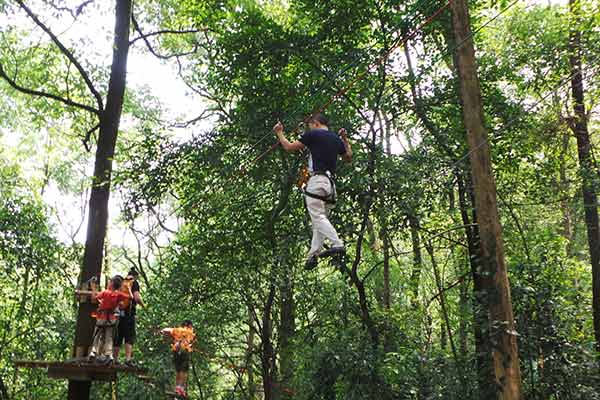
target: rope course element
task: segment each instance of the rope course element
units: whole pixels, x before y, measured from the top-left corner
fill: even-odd
[[[382,55],[370,65],[380,64],[384,61],[399,47],[406,44],[408,40],[415,37],[417,33],[426,26],[434,21],[442,12],[446,8],[450,5],[452,0],[450,0],[428,17],[424,22],[404,36],[398,38],[391,48]],[[440,54],[429,69],[419,74],[421,75],[428,73],[435,63],[444,57],[457,51],[463,43],[473,38],[473,36],[481,31],[521,0],[514,0],[490,18],[483,24],[475,30],[470,33],[465,39],[446,51]],[[370,66],[366,71],[360,74],[348,85],[344,88],[335,93],[333,97],[322,107],[316,112],[323,112],[325,108],[330,106],[337,97],[344,95],[361,79],[363,79],[371,68]],[[248,167],[258,162],[273,150],[278,147],[279,142],[275,142],[269,148],[249,162],[239,168],[240,173],[237,177],[241,176],[249,171]],[[253,149],[267,137],[271,135],[269,131],[250,148]],[[174,213],[194,201],[194,198],[176,208],[170,215]],[[410,129],[418,125],[416,122]],[[228,180],[229,184],[233,179]],[[401,87],[406,88],[406,84]]]
[[[360,53],[352,62],[350,62],[343,68],[335,76],[331,77],[326,76],[325,80],[321,81],[319,85],[312,89],[307,96],[309,99],[313,98],[315,94],[324,89],[327,85],[328,81],[337,81],[337,79],[342,78],[346,75],[346,72],[350,71],[353,67],[358,66],[363,57]],[[239,159],[244,158],[248,153],[252,151],[268,137],[272,136],[270,131],[265,134],[247,150],[242,153]],[[364,49],[364,52],[368,52],[376,47],[380,42],[376,42]],[[288,114],[294,115],[301,111],[303,105],[300,105]],[[416,22],[417,18],[416,17],[407,22],[410,24]],[[401,28],[392,33],[400,33]],[[432,4],[437,0],[434,0],[428,4]],[[419,5],[418,2],[415,7]],[[414,11],[415,9],[409,10]]]
[[[372,63],[372,65],[379,65],[388,58],[392,54],[394,50],[405,44],[411,39],[415,37],[417,33],[430,23],[446,8],[450,5],[452,0],[449,0],[446,4],[438,9],[421,24],[406,35],[401,37],[393,44],[389,50]],[[440,54],[431,64],[427,70],[420,73],[421,76],[429,72],[437,62],[446,56],[452,54],[458,50],[462,44],[469,40],[506,12],[521,0],[514,0],[490,18],[483,24],[469,34],[465,39],[446,51]],[[346,87],[337,91],[331,99],[322,107],[315,112],[322,112],[332,104],[335,99],[341,96],[345,96],[352,87],[366,76],[372,67],[371,64],[367,70],[360,74]],[[279,142],[275,142],[271,146],[256,157],[239,168],[240,177],[249,171],[248,167],[258,162],[279,146]],[[256,143],[251,146],[249,151],[242,153],[242,157],[250,151],[254,149],[268,137],[272,134],[268,132],[259,139]],[[389,87],[386,91],[397,90],[398,88]],[[335,82],[336,76],[328,79]],[[303,122],[305,124],[310,117],[309,115]],[[406,88],[406,83],[400,89]],[[297,131],[297,127],[292,133]],[[382,97],[388,94],[384,93]],[[415,124],[413,127],[419,125]]]
[[[416,36],[418,32],[434,21],[451,3],[452,0],[448,0],[444,5],[437,9],[422,23],[410,31],[405,35],[401,36],[382,54],[374,61],[368,64],[366,70],[359,74],[347,85],[342,89],[336,93],[321,107],[315,111],[315,113],[322,112],[326,109],[339,97],[347,94],[350,89],[360,81],[365,78],[371,69],[375,66],[380,65],[389,58],[394,51]],[[242,163],[238,170],[240,172],[232,176],[226,183],[231,183],[235,178],[239,178],[249,171],[249,167],[261,160],[273,150],[279,146],[279,142],[275,142],[265,151],[247,163]],[[264,140],[272,135],[270,131],[264,135],[247,150],[241,153],[242,156],[233,161],[238,161],[261,144]],[[361,61],[360,55],[343,69],[341,73],[330,79],[335,80]],[[171,216],[182,208],[192,203],[196,199],[191,199],[176,207],[167,217]],[[315,88],[309,96],[312,97],[317,92],[328,82],[326,78],[321,85]],[[314,113],[305,118],[302,123],[298,124],[293,132],[297,132],[300,126],[307,123]],[[222,175],[228,176],[238,162],[233,162],[232,167]],[[366,49],[369,50],[373,48],[379,43],[375,43]],[[394,32],[399,34],[402,28]],[[299,106],[293,113],[300,110]],[[205,142],[213,138],[209,137]],[[413,23],[416,18],[410,21]]]
[[[404,45],[420,31],[435,20],[446,8],[450,6],[452,0],[448,0],[443,6],[439,8],[433,13],[422,23],[407,34],[398,38],[395,43],[393,43],[389,49],[367,67],[366,70],[360,73],[343,88],[333,95],[327,102],[314,112],[302,121],[305,125],[315,113],[322,113],[338,98],[346,94],[359,82],[366,77],[372,68],[380,65],[387,60],[396,49]],[[277,141],[266,150],[248,163],[240,169],[242,174],[247,173],[247,167],[252,165],[258,162],[273,150],[279,146],[279,142]],[[297,128],[292,132],[296,132],[298,128]]]

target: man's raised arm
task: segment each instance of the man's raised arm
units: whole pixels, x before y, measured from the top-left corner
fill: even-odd
[[[352,160],[352,151],[347,135],[345,128],[341,128],[338,133],[342,140],[346,151],[342,155],[342,159],[345,161],[350,163]]]
[[[293,152],[302,150],[305,148],[304,144],[299,141],[289,142],[285,136],[284,132],[284,128],[281,122],[278,121],[276,125],[273,128],[273,130],[276,134],[281,145],[285,151],[289,152]]]

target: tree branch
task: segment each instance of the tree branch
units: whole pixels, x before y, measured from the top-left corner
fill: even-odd
[[[67,12],[75,19],[80,15],[85,7],[90,4],[94,2],[96,0],[86,0],[81,4],[73,9],[66,7],[62,7],[57,5],[52,1],[48,3],[51,7],[58,11],[63,12]]]
[[[468,272],[458,277],[456,281],[453,283],[447,286],[438,292],[428,300],[427,304],[429,304],[439,297],[445,292],[455,287],[463,282],[466,278],[470,276],[471,272],[471,271]]]
[[[207,108],[199,115],[189,120],[172,124],[170,126],[174,128],[187,128],[192,125],[196,124],[198,122],[210,117],[214,115],[213,110]]]
[[[134,29],[138,32],[140,36],[132,40],[130,43],[131,44],[140,39],[144,41],[149,51],[156,57],[160,59],[167,60],[173,58],[193,54],[198,50],[198,45],[194,44],[192,51],[181,53],[177,53],[165,56],[158,53],[154,50],[148,38],[150,36],[160,35],[160,32],[164,33],[187,33],[185,31],[160,31],[148,34],[144,34],[141,29],[135,17],[132,14],[132,22]],[[201,31],[195,30],[187,32],[188,33],[196,33]]]
[[[87,111],[97,115],[101,114],[99,110],[91,106],[76,102],[67,98],[64,98],[58,95],[24,87],[20,85],[6,73],[1,64],[0,65],[0,77],[4,79],[8,84],[16,90],[26,94],[41,97],[49,98],[62,103],[66,105],[79,108]]]
[[[161,30],[154,32],[143,34],[139,28],[137,21],[134,23],[136,26],[136,30],[141,35],[131,40],[130,40],[129,44],[132,45],[137,41],[141,39],[145,41],[148,46],[147,38],[152,36],[156,36],[164,34],[183,34],[198,33],[204,30],[195,30],[197,29],[191,30]],[[134,17],[131,21],[135,21]]]
[[[82,141],[83,144],[87,152],[90,152],[91,148],[89,145],[89,143],[91,136],[93,132],[100,128],[100,124],[99,123],[95,125],[92,128],[87,131],[83,140]]]
[[[75,66],[84,80],[90,91],[96,100],[99,112],[104,109],[102,97],[98,91],[97,91],[87,73],[75,57],[71,51],[67,49],[53,32],[34,14],[30,8],[26,6],[22,0],[15,0],[19,5],[28,15],[51,39],[60,50]]]

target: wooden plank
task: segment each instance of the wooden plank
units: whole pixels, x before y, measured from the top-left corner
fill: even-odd
[[[91,363],[84,359],[74,359],[63,362],[59,362],[39,360],[15,360],[14,365],[18,368],[42,368],[47,369],[49,378],[85,381],[91,380],[108,381],[115,381],[118,373],[127,373],[146,378],[148,372],[146,368],[133,367],[122,364],[114,365],[104,365],[96,363]]]
[[[49,364],[51,364],[52,363],[47,361],[29,360],[16,360],[13,362],[16,368],[47,368]]]
[[[108,369],[102,370],[86,368],[87,367],[66,368],[63,366],[50,366],[48,369],[48,377],[55,379],[65,379],[79,381],[114,381],[117,379],[117,375],[116,371]]]

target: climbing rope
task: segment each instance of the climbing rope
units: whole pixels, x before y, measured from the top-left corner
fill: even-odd
[[[342,68],[339,73],[332,77],[328,77],[320,83],[320,85],[314,87],[309,93],[307,97],[310,99],[313,97],[327,86],[328,81],[336,81],[344,76],[347,71],[349,71],[359,64],[362,59],[362,53],[367,53],[376,47],[380,43],[376,42],[368,47],[351,62],[346,65],[346,67]],[[244,158],[250,151],[252,151],[268,137],[273,136],[270,131],[265,134],[245,152],[240,155],[240,159]],[[303,108],[301,104],[288,114],[295,115]],[[409,25],[413,23],[418,19],[416,17],[408,22]],[[398,34],[403,29],[401,28],[392,33]],[[419,5],[418,1],[412,11],[416,10]],[[429,4],[433,4],[435,0],[429,3]]]
[[[308,123],[313,114],[324,112],[336,99],[345,94],[368,75],[371,69],[380,65],[386,61],[396,49],[404,45],[420,31],[435,20],[451,3],[452,0],[448,0],[443,6],[439,8],[433,13],[421,24],[412,30],[407,34],[398,38],[387,51],[382,54],[379,58],[367,66],[366,70],[359,74],[343,88],[337,92],[324,104],[310,115],[303,120],[303,124]],[[268,149],[253,159],[239,170],[242,174],[246,173],[248,167],[258,162],[273,150],[279,146],[279,140],[271,145]],[[264,140],[264,137],[271,134],[270,132],[263,136],[260,141]],[[293,132],[297,132],[297,127]]]
[[[359,74],[345,87],[332,96],[322,107],[314,112],[322,112],[326,109],[339,97],[346,94],[353,86],[366,77],[371,69],[387,60],[394,51],[416,35],[421,30],[429,24],[447,8],[451,4],[450,0],[430,15],[425,21],[405,35],[399,37],[392,45],[392,46],[381,55],[373,62],[368,65],[365,71]],[[233,175],[227,181],[228,185],[236,178],[238,178],[249,171],[249,167],[258,162],[278,146],[280,142],[276,142],[265,151],[246,164],[242,163],[239,169],[239,174]],[[267,138],[273,135],[271,132],[267,132],[243,154],[242,152],[242,157],[254,149]],[[191,199],[176,208],[169,216],[186,206],[195,201],[195,199]],[[346,67],[341,70],[343,72],[350,70],[352,66],[362,60],[358,57]],[[303,119],[302,124],[298,124],[293,132],[297,132],[300,125],[308,123],[312,114]],[[222,175],[226,176],[230,174],[231,168]],[[322,88],[318,87],[313,92],[317,92]],[[231,167],[234,168],[237,162],[233,162]],[[374,47],[379,43],[374,43],[369,49]],[[400,29],[394,33],[399,33]],[[323,84],[327,83],[326,79]],[[213,186],[213,193],[215,188]]]

